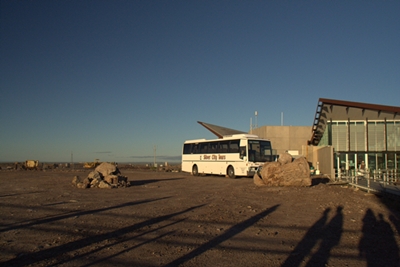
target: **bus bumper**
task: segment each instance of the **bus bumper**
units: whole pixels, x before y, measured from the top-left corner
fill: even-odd
[[[258,167],[250,167],[247,171],[247,176],[249,177],[253,177],[256,172],[257,174],[257,171]]]

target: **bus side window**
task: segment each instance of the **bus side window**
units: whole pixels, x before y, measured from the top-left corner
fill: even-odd
[[[215,150],[215,144],[214,143],[210,143],[208,149],[208,153],[216,153],[214,152]]]
[[[221,153],[227,153],[228,151],[228,142],[221,142]]]
[[[191,145],[189,144],[184,144],[183,150],[183,154],[190,154],[191,152]]]
[[[232,153],[239,153],[239,140],[234,140],[230,142],[229,148],[229,152]]]
[[[200,144],[200,153],[207,153],[208,151],[208,143],[204,143]]]

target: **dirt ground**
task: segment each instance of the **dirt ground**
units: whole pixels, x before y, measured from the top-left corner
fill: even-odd
[[[320,184],[305,188],[272,188],[255,186],[251,178],[231,179],[214,176],[195,177],[179,172],[157,172],[120,169],[134,185],[128,188],[106,189],[77,189],[70,184],[75,174],[86,178],[88,170],[70,170],[28,171],[0,170],[0,241],[1,245],[0,266],[202,266],[400,266],[399,256],[400,238],[400,213],[396,199],[380,197],[342,185]]]

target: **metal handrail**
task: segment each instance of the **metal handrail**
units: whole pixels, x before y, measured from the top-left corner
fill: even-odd
[[[346,170],[345,172],[341,172],[341,170],[335,173],[335,182],[341,182],[345,181],[353,187],[362,189],[368,192],[381,193],[388,193],[398,195],[400,196],[400,171],[397,169],[373,170]]]

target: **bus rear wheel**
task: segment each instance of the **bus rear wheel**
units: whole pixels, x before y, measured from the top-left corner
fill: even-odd
[[[235,172],[233,167],[231,166],[229,166],[227,170],[227,176],[232,179],[235,179]]]
[[[192,170],[192,175],[194,176],[198,176],[199,174],[197,165],[193,165]]]

